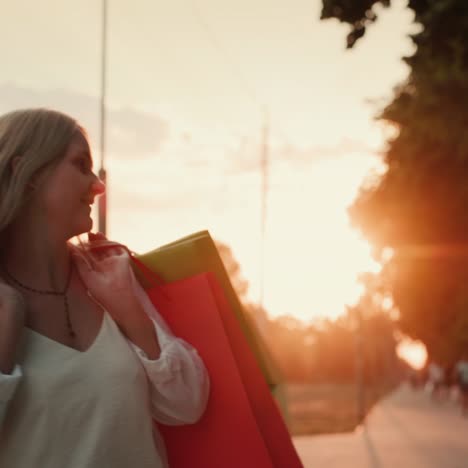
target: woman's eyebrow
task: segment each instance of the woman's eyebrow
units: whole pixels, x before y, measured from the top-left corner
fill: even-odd
[[[81,151],[80,151],[77,156],[84,156],[88,159],[91,166],[92,168],[93,164],[93,160],[89,151],[85,150]]]

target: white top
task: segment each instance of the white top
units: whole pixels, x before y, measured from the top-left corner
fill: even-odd
[[[152,416],[159,421],[168,424],[192,423],[199,419],[206,405],[209,383],[204,366],[195,350],[182,340],[172,336],[160,321],[152,319],[161,345],[161,356],[155,360],[147,359],[144,352],[124,337],[110,315],[105,311],[101,327],[94,342],[88,350],[82,352],[61,344],[27,328],[20,343],[19,362],[11,375],[0,374],[0,467],[5,468],[28,468],[35,467],[60,468],[155,468],[168,467],[163,445],[152,423]]]

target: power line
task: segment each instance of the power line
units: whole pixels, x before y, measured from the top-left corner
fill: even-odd
[[[194,1],[190,2],[186,2],[193,12],[199,25],[204,31],[208,40],[211,44],[218,52],[223,59],[224,64],[229,68],[239,87],[247,97],[254,105],[256,107],[261,110],[262,106],[262,103],[257,94],[247,81],[244,76],[237,67],[233,65],[234,61],[232,60],[231,55],[221,44],[218,40],[216,35],[213,30],[205,19],[196,3]]]
[[[259,303],[260,307],[263,307],[265,286],[265,247],[267,222],[270,162],[270,149],[269,145],[270,133],[270,117],[266,104],[259,99],[258,94],[249,84],[245,77],[234,64],[230,53],[222,46],[213,30],[205,19],[194,0],[188,4],[192,11],[199,25],[205,33],[206,37],[222,58],[223,63],[229,68],[239,87],[251,103],[258,108],[262,115],[263,125],[262,132],[260,161],[261,179],[261,190],[260,197],[261,201],[260,218],[260,233],[261,237],[260,244],[260,280]],[[277,126],[278,129],[285,140],[289,141],[284,132]]]

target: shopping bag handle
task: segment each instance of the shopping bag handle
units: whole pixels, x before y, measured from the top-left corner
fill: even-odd
[[[98,240],[85,244],[80,241],[83,253],[92,266],[93,265],[93,261],[92,257],[86,255],[87,251],[101,251],[112,248],[123,248],[128,254],[130,259],[135,266],[145,279],[152,287],[156,288],[168,299],[167,293],[163,290],[161,288],[165,283],[161,277],[135,256],[137,255],[125,245],[118,242],[105,239],[106,240]]]

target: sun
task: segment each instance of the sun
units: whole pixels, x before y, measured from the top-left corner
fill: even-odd
[[[422,369],[426,363],[427,357],[427,352],[425,346],[419,341],[412,340],[408,338],[405,338],[398,343],[396,351],[399,357],[403,359],[408,363],[415,369]]]
[[[306,321],[320,317],[335,318],[346,311],[346,305],[355,304],[362,292],[362,287],[357,280],[359,273],[367,271],[378,272],[381,266],[372,259],[370,246],[350,224],[347,209],[354,199],[361,183],[375,160],[357,155],[344,158],[328,159],[317,162],[308,170],[299,175],[291,173],[284,166],[278,179],[273,178],[273,186],[269,205],[270,209],[266,250],[265,287],[265,303],[271,315],[291,315]]]

